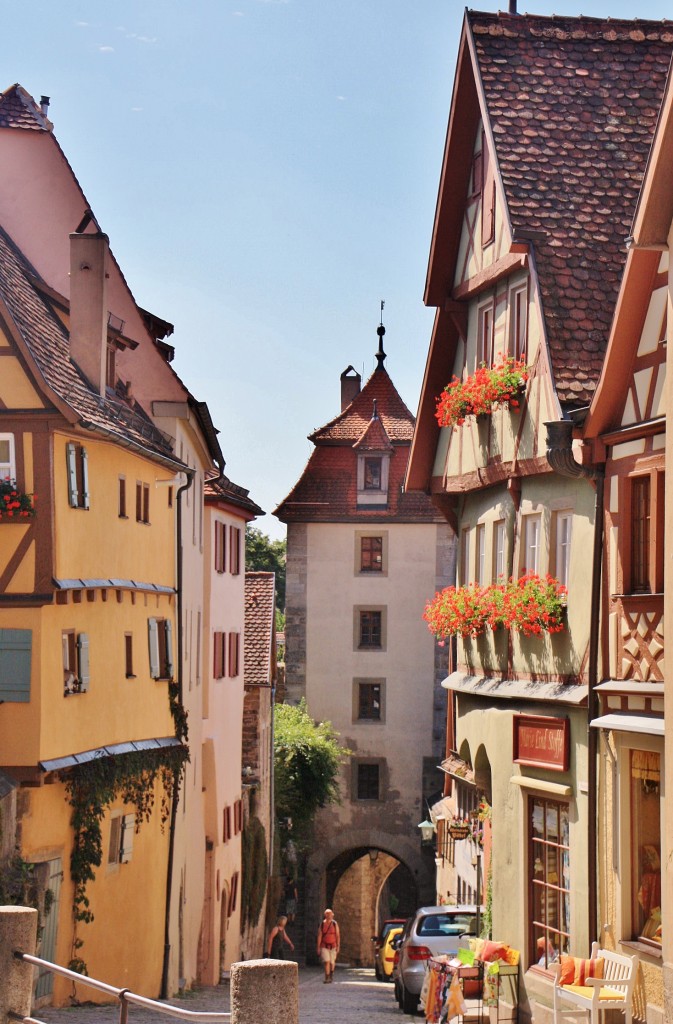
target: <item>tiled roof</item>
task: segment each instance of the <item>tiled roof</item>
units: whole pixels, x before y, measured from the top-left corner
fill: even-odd
[[[309,436],[309,440],[317,444],[350,441],[353,445],[360,439],[372,418],[375,400],[377,412],[391,442],[411,441],[413,433],[414,417],[401,399],[385,369],[381,366],[376,369],[362,389],[346,409],[338,416]]]
[[[134,442],[145,450],[177,464],[169,439],[158,429],[137,403],[129,404],[97,395],[70,359],[68,335],[64,326],[49,304],[46,291],[35,287],[36,273],[5,232],[0,227],[0,295],[31,354],[47,386],[71,409],[83,426],[117,438],[123,442]]]
[[[51,131],[53,126],[31,96],[20,85],[16,84],[0,94],[0,128],[21,128],[39,131]]]
[[[206,501],[211,500],[223,500],[248,512],[255,516],[261,516],[265,514],[263,510],[249,497],[249,491],[234,483],[226,477],[206,479],[204,486],[204,493]]]
[[[673,50],[673,22],[622,21],[607,19],[495,15],[467,12],[514,235],[532,237],[557,390],[561,401],[577,405],[590,401],[601,368],[625,257],[625,246],[647,160]]]
[[[376,414],[371,420],[354,446],[360,452],[366,451],[377,452],[381,452],[392,451],[393,447],[387,434],[380,418]]]
[[[248,570],[245,575],[245,606],[244,681],[246,686],[272,683],[272,643],[275,606],[275,573]]]

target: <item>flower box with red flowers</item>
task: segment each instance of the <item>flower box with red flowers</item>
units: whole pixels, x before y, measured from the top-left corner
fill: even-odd
[[[423,616],[430,630],[440,641],[447,636],[478,637],[489,627],[493,630],[500,628],[512,629],[526,636],[538,636],[545,632],[552,634],[565,629],[567,588],[550,575],[542,577],[534,573],[527,573],[519,578],[512,578],[484,587],[473,584],[461,587],[449,587],[439,592],[427,603]]]
[[[35,515],[35,496],[23,492],[17,488],[15,482],[9,479],[0,480],[0,522],[20,522]]]
[[[520,408],[522,392],[529,378],[529,369],[524,362],[510,357],[488,367],[484,363],[472,374],[463,381],[454,376],[452,380],[445,388],[437,401],[436,416],[440,426],[461,426],[468,415],[490,415],[494,405],[505,405],[515,411]]]

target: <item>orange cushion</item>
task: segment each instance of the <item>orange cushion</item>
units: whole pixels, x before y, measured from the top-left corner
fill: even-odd
[[[604,962],[603,958],[589,959],[584,959],[562,954],[560,958],[561,969],[560,980],[561,985],[583,985],[587,977],[603,978]]]
[[[480,954],[480,959],[485,962],[492,962],[501,959],[506,960],[509,947],[505,943],[486,940]]]

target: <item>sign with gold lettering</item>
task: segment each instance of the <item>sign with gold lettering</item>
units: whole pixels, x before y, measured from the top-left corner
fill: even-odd
[[[515,763],[529,766],[545,768],[554,771],[567,771],[569,767],[570,745],[570,719],[522,715],[515,715],[513,719],[513,759]]]

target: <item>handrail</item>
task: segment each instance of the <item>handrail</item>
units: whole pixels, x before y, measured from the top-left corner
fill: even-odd
[[[134,993],[125,988],[119,988],[90,977],[57,965],[33,955],[16,950],[14,954],[16,959],[46,969],[52,973],[68,978],[77,983],[114,996],[120,1003],[120,1020],[124,1023],[128,1008],[126,1004],[133,1004],[161,1014],[194,1022],[203,1022],[209,1024],[218,1024],[230,1021],[232,1015],[228,1012],[202,1012],[189,1010],[175,1006]],[[12,1019],[22,1021],[26,1024],[44,1024],[35,1018],[8,1013]]]

